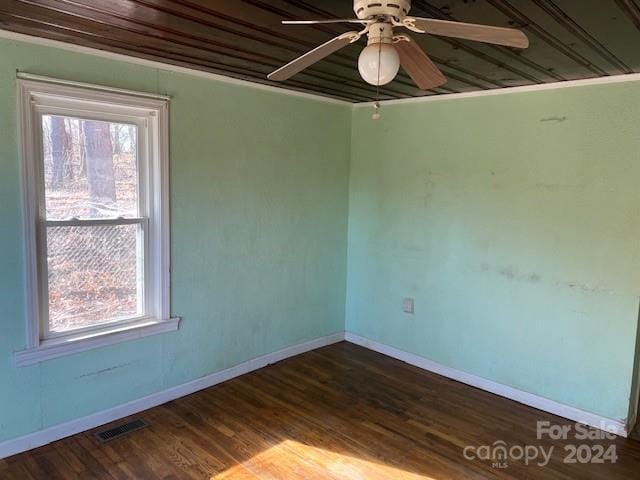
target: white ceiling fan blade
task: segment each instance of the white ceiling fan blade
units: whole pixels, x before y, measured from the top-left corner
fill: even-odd
[[[526,35],[521,31],[516,29],[490,26],[451,21],[413,17],[408,17],[407,20],[415,20],[415,25],[418,29],[426,31],[428,34],[451,37],[519,48],[527,48],[529,45],[529,41]]]
[[[282,24],[287,25],[304,25],[327,24],[350,23],[367,23],[359,19],[331,19],[327,20],[300,20],[282,21]]]
[[[305,69],[351,43],[353,39],[360,35],[355,30],[341,35],[327,42],[268,75],[268,79],[275,81],[284,81],[290,78]]]
[[[394,44],[400,57],[400,62],[403,68],[409,75],[419,88],[423,90],[429,90],[440,86],[446,83],[447,79],[429,57],[416,42],[409,37],[403,36],[407,40],[402,40]]]

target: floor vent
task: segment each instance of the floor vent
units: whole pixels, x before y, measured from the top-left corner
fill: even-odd
[[[95,434],[95,437],[102,443],[110,441],[128,434],[135,431],[149,426],[148,423],[141,419],[136,419],[129,422],[102,431]]]

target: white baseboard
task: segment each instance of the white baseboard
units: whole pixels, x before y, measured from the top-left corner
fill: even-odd
[[[348,332],[341,332],[319,338],[252,359],[230,368],[115,407],[23,436],[0,443],[0,459],[41,446],[137,413],[215,385],[294,356],[345,340],[423,369],[480,389],[567,419],[627,437],[628,429],[624,421],[610,419],[594,414],[464,372],[442,365],[430,360]]]
[[[625,421],[611,419],[591,413],[542,397],[501,384],[446,366],[425,358],[357,335],[346,331],[344,340],[402,361],[417,367],[457,381],[529,406],[564,418],[626,437],[628,436],[628,428]]]
[[[0,443],[0,459],[41,446],[137,413],[229,380],[288,358],[344,340],[344,333],[340,332],[303,343],[291,346],[247,361],[235,366],[133,401],[77,419],[41,430],[24,436],[9,440]]]

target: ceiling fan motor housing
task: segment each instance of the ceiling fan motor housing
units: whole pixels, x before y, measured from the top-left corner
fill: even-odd
[[[368,32],[368,45],[380,43],[391,44],[393,43],[393,27],[390,23],[384,22],[380,22],[372,24]]]
[[[354,11],[359,19],[369,19],[379,17],[393,17],[399,20],[401,20],[408,15],[411,7],[411,0],[354,0]]]

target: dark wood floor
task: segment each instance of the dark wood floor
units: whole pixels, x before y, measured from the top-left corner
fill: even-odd
[[[616,464],[564,464],[565,445],[585,442],[536,440],[536,421],[544,420],[568,426],[570,422],[426,372],[345,342],[308,353],[139,414],[153,426],[100,446],[90,431],[0,462],[0,479],[180,479],[185,478],[214,479],[459,479],[640,479],[640,442],[621,439],[591,442],[616,447],[618,459]],[[544,468],[511,460],[506,468],[498,468],[489,461],[468,461],[462,453],[466,446],[492,445],[501,439],[509,445],[555,447],[550,464]]]

